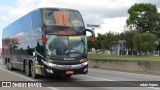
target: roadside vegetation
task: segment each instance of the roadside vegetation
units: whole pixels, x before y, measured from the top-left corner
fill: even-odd
[[[114,60],[149,60],[156,61],[160,61],[160,56],[137,56],[131,55],[133,56],[129,55],[125,56],[126,55],[115,56],[111,56],[104,54],[88,54],[88,58],[91,59],[101,59]]]
[[[126,21],[126,25],[124,31],[125,32],[119,33],[110,32],[103,34],[98,34],[98,38],[97,36],[96,41],[94,44],[90,42],[91,37],[88,37],[88,45],[89,51],[93,48],[95,48],[97,50],[99,49],[108,50],[112,52],[113,52],[113,48],[117,47],[117,44],[118,46],[120,40],[124,40],[125,42],[125,49],[124,49],[120,51],[125,53],[121,54],[118,55],[135,55],[144,56],[145,59],[152,60],[152,58],[148,58],[150,57],[154,56],[153,55],[154,51],[160,51],[160,13],[156,12],[158,11],[156,5],[148,3],[140,3],[132,6],[128,9],[129,18]],[[131,57],[134,59],[139,58],[143,58],[141,57],[137,57],[137,56],[133,58],[132,56],[107,56],[107,58],[115,58],[119,57],[119,59],[126,59]],[[92,56],[96,58],[97,55],[89,55],[90,58]],[[155,57],[153,57],[153,60],[156,59],[157,61],[159,57]],[[101,56],[100,58],[104,57],[104,55],[99,55]],[[127,51],[132,52],[132,53],[127,53],[129,52]],[[111,55],[115,55],[113,54],[111,53]],[[135,53],[133,53],[133,52],[137,52]]]

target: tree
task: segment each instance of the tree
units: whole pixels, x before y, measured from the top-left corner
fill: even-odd
[[[111,50],[111,46],[116,45],[118,44],[119,38],[119,34],[115,34],[110,32],[108,34],[107,32],[104,36],[104,38],[102,42],[102,48],[105,49]]]
[[[136,33],[136,31],[132,30],[128,30],[130,31],[125,31],[124,34],[124,40],[126,40],[126,47],[129,51],[130,49],[133,56],[133,41],[132,43],[133,38]],[[127,51],[127,53],[128,53],[128,52]]]
[[[154,48],[154,46],[156,39],[156,35],[155,35],[151,33],[145,32],[147,33],[144,33],[140,34],[142,33],[136,34],[134,35],[133,40],[133,44],[135,49],[137,49],[137,51],[138,51],[141,56],[143,51],[144,52],[145,52],[146,55],[148,51],[151,52],[153,52]]]
[[[158,12],[157,14],[157,9],[155,5],[154,4],[146,3],[139,3],[141,4],[136,4],[132,6],[132,7],[128,9],[128,12],[130,15],[126,22],[127,24],[130,28],[138,30],[140,32],[150,32],[154,33],[158,35],[160,34],[160,17]]]
[[[125,40],[125,33],[123,32],[119,34],[119,39],[121,40]]]
[[[97,42],[98,42],[97,45],[98,43],[98,48],[101,49],[102,47],[102,43],[104,39],[104,36],[106,35],[98,33]]]
[[[133,38],[133,42],[134,44],[133,45],[136,50],[141,54],[142,47],[143,45],[141,36],[142,38],[142,35],[140,34],[136,34]]]
[[[133,44],[132,40],[135,33],[135,31],[131,30],[129,31],[125,31],[124,35],[125,33],[126,46],[127,48],[132,50],[133,48]]]
[[[139,28],[136,28],[141,32],[150,32],[155,34],[159,36],[160,36],[159,33],[160,35],[160,15],[159,17],[160,14],[156,13],[147,13],[149,14],[145,14],[140,18],[139,19],[137,23],[137,26],[138,24]]]

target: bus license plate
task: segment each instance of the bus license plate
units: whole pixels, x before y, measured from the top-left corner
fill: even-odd
[[[66,74],[74,74],[74,71],[66,71]]]

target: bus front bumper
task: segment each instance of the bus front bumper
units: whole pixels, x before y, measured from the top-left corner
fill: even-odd
[[[50,74],[61,75],[67,75],[82,74],[87,74],[88,72],[88,62],[84,62],[80,64],[72,65],[59,65],[51,63],[46,62],[42,62],[45,64],[45,68],[44,68],[46,75],[52,75]]]

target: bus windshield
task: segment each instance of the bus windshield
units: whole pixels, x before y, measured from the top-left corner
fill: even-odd
[[[46,51],[48,56],[54,56],[54,57],[58,56],[62,57],[60,56],[65,57],[80,57],[84,55],[85,53],[85,36],[61,36],[51,35],[47,35]]]
[[[79,12],[77,11],[71,10],[67,10],[53,9],[49,10],[51,9],[46,9],[48,10],[43,10],[42,13],[45,26],[46,25],[61,26],[72,26],[70,27],[84,26],[84,24],[81,16]]]

